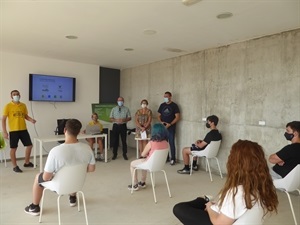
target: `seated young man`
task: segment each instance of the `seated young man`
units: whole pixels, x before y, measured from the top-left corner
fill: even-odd
[[[205,140],[197,140],[191,147],[187,147],[183,148],[182,153],[184,164],[184,168],[180,170],[176,171],[180,174],[190,174],[190,169],[192,169],[196,171],[198,170],[197,159],[197,158],[194,159],[193,164],[193,168],[190,168],[190,159],[189,157],[191,153],[191,151],[200,151],[205,149],[208,144],[212,141],[218,141],[222,139],[222,137],[217,128],[217,125],[219,120],[217,116],[213,115],[207,117],[206,127],[210,129],[210,130],[206,135],[204,139]]]
[[[273,179],[279,179],[283,178],[290,172],[299,164],[300,164],[300,121],[293,121],[286,124],[286,131],[284,135],[286,139],[287,140],[291,142],[291,144],[287,145],[277,152],[271,155],[270,154],[269,161],[270,163],[275,164],[270,170],[271,175]]]

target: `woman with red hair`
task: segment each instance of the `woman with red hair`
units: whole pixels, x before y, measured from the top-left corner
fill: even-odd
[[[215,203],[212,202],[200,197],[192,201],[179,203],[174,206],[173,211],[174,215],[185,225],[192,225],[196,224],[207,225],[218,224],[227,225],[231,225],[245,213],[251,209],[255,209],[259,211],[263,211],[264,216],[268,213],[273,211],[277,212],[278,201],[276,192],[269,170],[262,147],[256,143],[246,140],[239,140],[233,145],[228,158],[227,167],[227,179],[224,186],[219,193],[219,200]]]

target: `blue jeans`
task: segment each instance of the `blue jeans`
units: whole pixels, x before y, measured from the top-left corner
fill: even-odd
[[[176,129],[172,128],[173,129],[168,129],[169,135],[169,141],[171,156],[171,160],[176,160],[176,154],[175,141],[175,137]],[[169,156],[168,157],[169,159]]]

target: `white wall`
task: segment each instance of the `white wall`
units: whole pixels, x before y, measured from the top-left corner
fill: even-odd
[[[56,120],[60,118],[78,118],[84,125],[90,120],[90,116],[92,111],[91,104],[99,102],[99,66],[95,65],[83,64],[46,58],[36,57],[5,52],[0,52],[1,56],[0,64],[1,68],[0,73],[0,102],[1,114],[2,116],[4,105],[11,101],[10,92],[15,89],[19,90],[21,94],[21,101],[26,104],[29,112],[29,116],[33,117],[38,121],[35,125],[27,121],[27,127],[32,139],[37,136],[44,136],[53,135],[56,127]],[[58,103],[36,102],[30,102],[28,94],[29,92],[29,73],[34,73],[75,77],[76,79],[76,102],[72,103]],[[24,157],[23,145],[20,142],[16,157]],[[49,144],[45,148],[48,152],[53,145]]]

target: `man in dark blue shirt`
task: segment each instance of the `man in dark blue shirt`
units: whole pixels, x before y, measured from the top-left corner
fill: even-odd
[[[165,125],[165,126],[168,130],[169,134],[169,141],[171,152],[171,158],[170,163],[171,165],[175,165],[176,161],[176,150],[175,143],[176,123],[179,121],[180,117],[180,112],[177,104],[172,101],[172,94],[169,92],[165,92],[164,97],[164,103],[161,104],[158,110],[158,121]],[[167,161],[168,159],[169,161],[169,155],[168,157]]]

